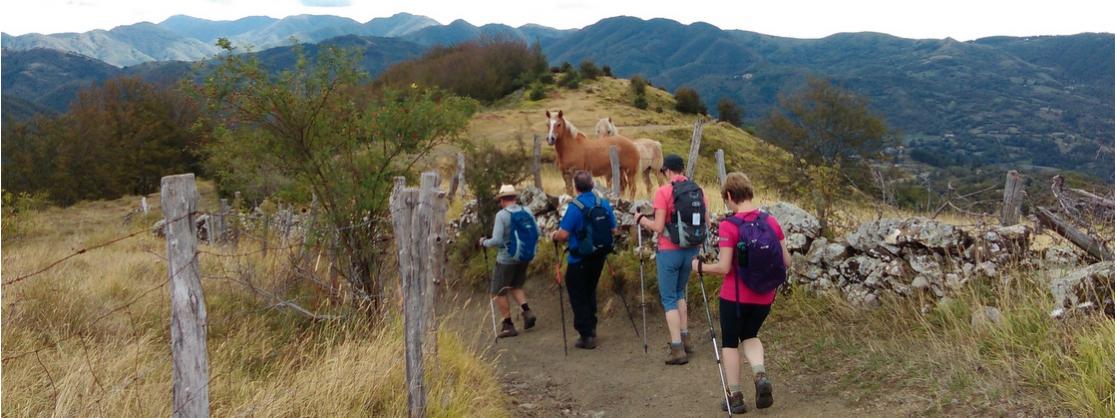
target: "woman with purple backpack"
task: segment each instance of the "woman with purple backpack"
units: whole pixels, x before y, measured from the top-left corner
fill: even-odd
[[[699,259],[693,260],[693,269],[704,274],[719,274],[724,276],[719,299],[719,314],[722,333],[722,361],[728,385],[728,406],[722,401],[722,409],[739,415],[747,410],[741,390],[739,345],[743,344],[744,357],[748,360],[753,372],[757,408],[767,408],[773,404],[772,387],[764,367],[764,350],[757,333],[769,313],[779,285],[786,281],[786,269],[790,264],[791,257],[784,244],[784,234],[776,218],[760,210],[753,202],[754,188],[747,176],[739,171],[727,175],[722,191],[722,197],[733,214],[719,223],[719,250],[717,263],[699,265]]]

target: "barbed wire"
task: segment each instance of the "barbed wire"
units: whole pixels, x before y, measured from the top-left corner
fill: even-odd
[[[92,246],[84,247],[52,262],[40,269],[3,282],[0,286],[8,286],[38,275],[48,271],[56,267],[67,260],[90,251],[109,246],[144,233],[150,232],[150,228],[145,228],[128,234],[108,240]],[[166,223],[166,225],[200,213],[196,211],[185,214]]]

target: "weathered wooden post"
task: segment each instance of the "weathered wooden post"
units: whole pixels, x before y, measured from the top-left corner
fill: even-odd
[[[717,167],[717,173],[719,181],[719,185],[724,186],[726,180],[727,174],[724,158],[724,152],[722,149],[718,149],[715,154],[716,163]]]
[[[229,217],[231,213],[231,208],[227,198],[222,198],[219,200],[220,204],[219,219],[217,237],[222,242],[227,242],[230,236],[229,229]]]
[[[609,149],[609,155],[611,166],[611,180],[612,186],[611,190],[614,195],[618,197],[621,195],[621,176],[618,152],[616,145],[611,145]]]
[[[207,317],[196,255],[196,229],[193,216],[196,211],[198,195],[193,173],[163,177],[161,181],[161,206],[164,217],[167,221],[165,228],[167,244],[168,272],[170,287],[171,311],[171,339],[173,374],[173,416],[178,417],[209,417],[209,401],[208,388],[209,376],[206,340]]]
[[[1040,222],[1068,240],[1073,244],[1083,250],[1095,260],[1100,261],[1113,260],[1113,254],[1105,244],[1098,238],[1082,232],[1072,223],[1063,219],[1051,211],[1043,207],[1036,207],[1036,215]]]
[[[451,204],[460,187],[462,192],[462,196],[464,197],[464,164],[464,153],[458,152],[456,158],[455,172],[452,178],[451,178],[449,191],[447,196]]]
[[[1010,226],[1018,223],[1021,213],[1021,206],[1023,202],[1024,194],[1024,182],[1019,173],[1015,170],[1010,170],[1006,176],[1003,198],[1003,204],[1001,214],[1001,222],[1002,226]]]
[[[705,122],[703,118],[699,117],[695,124],[692,134],[691,146],[689,151],[686,169],[686,176],[689,178],[693,178],[695,168],[699,152],[702,132]]]
[[[538,134],[533,134],[533,163],[532,168],[534,183],[535,187],[541,190],[543,186],[541,174],[541,146]]]
[[[142,211],[145,216],[149,214],[149,206],[147,201],[146,196],[142,196],[140,204],[141,208]]]
[[[429,356],[435,352],[436,343],[434,305],[436,287],[435,282],[443,272],[446,201],[445,193],[437,188],[439,180],[436,172],[422,173],[419,189],[405,187],[405,179],[397,176],[390,200],[391,213],[396,241],[402,290],[405,336],[405,356],[409,411],[412,417],[424,416],[425,411],[425,390],[422,378],[424,353]]]

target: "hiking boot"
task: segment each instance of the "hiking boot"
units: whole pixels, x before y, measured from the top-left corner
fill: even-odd
[[[684,348],[685,353],[690,354],[694,353],[693,345],[691,343],[689,334],[682,334],[682,341]]]
[[[671,348],[670,353],[668,357],[665,361],[665,364],[670,365],[683,365],[688,363],[689,361],[684,349],[680,348]]]
[[[502,322],[502,328],[496,337],[501,338],[513,337],[519,335],[510,319],[509,319]]]
[[[722,411],[729,411],[735,414],[743,414],[747,412],[747,407],[744,401],[744,397],[742,392],[739,391],[733,392],[728,395],[729,403],[727,407],[725,400],[718,401]]]
[[[755,379],[756,399],[756,407],[759,409],[769,408],[773,403],[772,388],[771,384],[765,372],[756,373]]]
[[[534,327],[536,322],[536,317],[532,311],[523,311],[522,318],[523,316],[523,325],[525,330],[530,329]]]
[[[579,337],[578,341],[575,343],[575,347],[583,349],[593,349],[597,347],[596,338],[592,336],[587,337]]]

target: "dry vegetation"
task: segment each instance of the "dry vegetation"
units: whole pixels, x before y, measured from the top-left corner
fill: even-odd
[[[3,406],[4,416],[171,416],[169,314],[164,255],[166,242],[146,233],[76,257],[47,272],[3,288]],[[311,322],[249,291],[237,280],[250,280],[261,289],[282,285],[275,257],[286,256],[275,250],[268,256],[221,257],[200,253],[208,315],[211,405],[214,416],[400,416],[406,414],[401,328],[397,317],[374,324],[363,314],[352,314],[339,321]],[[143,229],[159,218],[157,204],[150,216],[131,215],[139,198],[127,198],[115,201],[86,202],[66,209],[53,208],[17,214],[4,225],[19,224],[19,235],[4,231],[3,278],[6,282],[78,249]],[[437,359],[429,374],[431,416],[506,416],[505,399],[489,365],[463,345],[458,335],[442,332]],[[239,249],[202,246],[202,251],[250,253],[260,247],[242,243]],[[213,208],[211,187],[203,182],[203,208]],[[222,272],[235,269],[249,275],[233,279]]]

